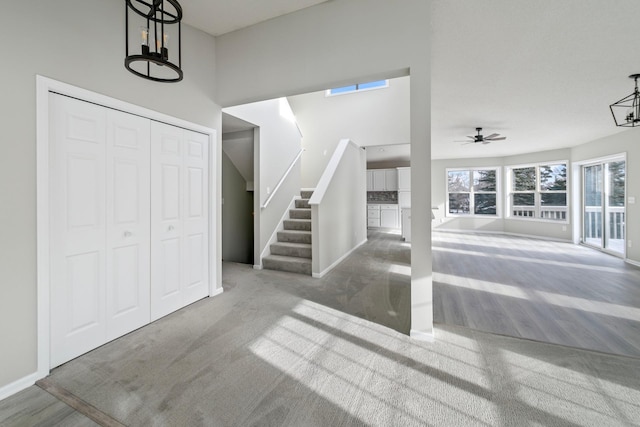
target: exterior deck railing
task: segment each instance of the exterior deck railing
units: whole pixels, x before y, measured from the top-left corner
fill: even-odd
[[[513,217],[528,218],[536,218],[552,220],[556,220],[563,221],[567,219],[567,207],[541,207],[538,216],[536,214],[536,208],[529,206],[513,206],[511,212]]]
[[[602,238],[602,207],[598,206],[586,206],[584,212],[584,236],[586,239],[595,238],[599,239]],[[608,233],[609,239],[623,240],[625,235],[625,218],[624,207],[608,207],[609,221],[609,228]]]

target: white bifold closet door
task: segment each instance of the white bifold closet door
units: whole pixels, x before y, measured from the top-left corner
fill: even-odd
[[[149,120],[52,93],[50,97],[51,119],[50,127],[51,185],[50,215],[51,237],[51,367],[56,366],[149,322],[150,306],[149,236],[150,232],[150,124]]]
[[[51,341],[50,366],[54,367],[207,296],[209,291],[209,259],[208,136],[64,96],[50,94],[50,257],[51,277],[50,294]]]
[[[209,230],[208,167],[208,137],[202,134],[157,122],[152,122],[151,133],[152,144],[151,151],[152,164],[151,173],[152,178],[151,241],[151,275],[153,285],[151,291],[151,319],[155,320],[182,307],[198,300],[208,295],[209,260],[208,241]]]

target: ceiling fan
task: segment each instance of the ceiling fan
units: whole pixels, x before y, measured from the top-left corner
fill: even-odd
[[[505,140],[507,137],[501,137],[500,134],[494,133],[493,134],[486,136],[481,135],[482,127],[476,127],[477,135],[471,136],[466,136],[472,139],[472,141],[467,141],[466,144],[477,143],[487,144],[493,141]]]

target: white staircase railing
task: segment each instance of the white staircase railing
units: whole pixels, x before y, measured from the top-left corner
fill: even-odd
[[[305,149],[300,149],[300,150],[292,162],[270,194],[269,196],[261,206],[261,209],[265,209],[269,204],[290,173],[293,169],[296,164],[301,157]]]

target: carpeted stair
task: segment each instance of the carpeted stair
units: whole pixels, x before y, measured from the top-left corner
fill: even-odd
[[[285,219],[283,223],[284,230],[277,232],[277,242],[270,246],[271,254],[263,259],[263,268],[273,270],[285,271],[303,274],[307,275],[311,275],[311,259],[312,255],[311,246],[311,209],[308,203],[313,191],[301,191],[301,199],[295,200],[295,208],[289,211],[289,219]]]

